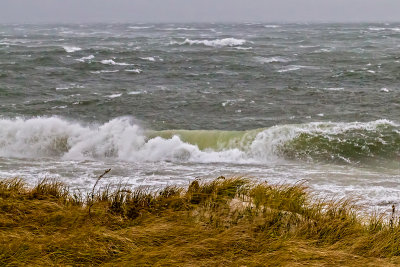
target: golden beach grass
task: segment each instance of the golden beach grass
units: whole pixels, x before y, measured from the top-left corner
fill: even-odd
[[[58,265],[163,266],[298,266],[302,265],[325,266],[388,266],[400,264],[400,226],[397,218],[387,218],[376,216],[364,217],[348,200],[324,201],[315,199],[304,184],[288,185],[272,185],[265,183],[256,183],[243,178],[228,178],[220,177],[211,182],[192,182],[187,189],[171,186],[157,192],[152,192],[142,189],[132,191],[127,188],[96,190],[84,196],[72,193],[63,183],[52,180],[43,180],[34,187],[29,189],[21,179],[2,180],[0,184],[0,266],[35,265],[45,266]]]

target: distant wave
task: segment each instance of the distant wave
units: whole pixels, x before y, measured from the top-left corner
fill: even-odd
[[[105,65],[114,65],[125,66],[134,65],[132,64],[126,63],[122,62],[122,63],[115,62],[115,61],[111,59],[106,59],[108,60],[102,60],[101,63]]]
[[[82,50],[82,48],[73,46],[63,46],[64,50],[68,53],[71,53]]]
[[[265,28],[279,28],[282,26],[278,25],[264,25]]]
[[[94,55],[90,55],[85,57],[83,57],[75,60],[82,62],[90,61],[90,60],[95,58],[95,56]]]
[[[154,62],[157,60],[153,57],[141,57],[140,59],[149,61]]]
[[[282,57],[278,56],[274,56],[276,57],[255,57],[256,61],[260,62],[261,63],[285,63],[291,61],[287,58]]]
[[[65,90],[78,88],[79,89],[86,88],[82,85],[76,84],[74,83],[72,83],[70,84],[57,87],[56,86],[56,90]]]
[[[122,96],[122,93],[115,93],[117,94],[113,94],[105,96],[105,97],[110,98],[117,98]]]
[[[136,68],[138,69],[127,69],[124,71],[128,72],[140,74],[142,71],[143,70]]]
[[[90,72],[94,74],[109,73],[115,73],[120,71],[118,70],[101,70],[97,71],[92,71]]]
[[[17,119],[0,119],[0,157],[60,157],[67,159],[111,158],[127,161],[162,161],[215,162],[258,163],[282,159],[352,163],[380,158],[397,159],[400,155],[400,126],[392,122],[385,120],[345,123],[316,122],[303,124],[279,125],[268,128],[243,131],[195,130],[182,130],[148,131],[135,124],[133,118],[123,117],[114,119],[104,124],[87,126],[55,117],[47,118]],[[122,93],[116,93],[105,97],[112,98],[121,97]]]
[[[153,56],[149,57],[140,57],[140,59],[152,62],[154,62],[158,61],[162,62],[165,61],[161,58],[157,56]]]
[[[186,39],[182,42],[173,42],[170,44],[187,45],[203,45],[213,47],[231,47],[244,45],[247,41],[243,39],[227,38],[223,38],[225,39],[205,40],[196,40]]]
[[[138,30],[143,29],[147,29],[154,28],[154,26],[152,25],[150,26],[130,26],[127,28],[132,29]]]
[[[179,27],[175,28],[165,28],[162,30],[169,31],[200,31],[203,29],[195,28],[182,27]]]
[[[395,28],[391,28],[375,27],[369,27],[368,30],[373,31],[391,31],[400,32],[400,28],[396,27]]]
[[[342,87],[329,87],[327,88],[323,88],[323,90],[332,91],[342,91],[346,88]]]
[[[289,65],[291,66],[286,66],[285,68],[278,70],[279,73],[283,73],[288,72],[299,70],[303,68],[304,68],[304,66],[296,65]]]

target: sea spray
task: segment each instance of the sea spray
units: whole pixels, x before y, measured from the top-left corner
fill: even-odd
[[[318,122],[302,124],[282,125],[267,128],[244,131],[196,130],[177,130],[153,131],[144,129],[137,124],[132,117],[124,117],[116,118],[103,124],[96,124],[86,125],[57,117],[38,117],[29,119],[0,119],[0,156],[20,158],[55,157],[74,160],[81,159],[99,159],[110,158],[125,161],[148,161],[152,162],[163,161],[192,162],[203,163],[207,162],[260,163],[286,159],[295,160],[320,161],[346,163],[355,163],[382,158],[394,159],[400,155],[400,126],[390,121],[382,120],[363,123],[359,122],[349,123],[326,123]]]

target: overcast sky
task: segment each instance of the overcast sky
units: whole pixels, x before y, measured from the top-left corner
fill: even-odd
[[[102,22],[244,22],[333,22],[381,22],[400,21],[400,0],[0,0],[0,23],[79,23]]]

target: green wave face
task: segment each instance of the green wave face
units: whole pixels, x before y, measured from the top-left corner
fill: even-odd
[[[224,151],[232,149],[237,149],[243,151],[250,158],[262,161],[267,161],[279,158],[317,162],[326,162],[356,164],[361,162],[366,163],[380,159],[395,161],[400,159],[400,127],[388,121],[383,120],[363,123],[312,123],[296,125],[280,125],[269,128],[244,131],[188,130],[172,130],[153,132],[147,134],[148,139],[159,137],[170,140],[173,136],[178,136],[183,142],[195,145],[202,151]]]
[[[388,124],[382,124],[373,129],[348,129],[338,133],[320,132],[301,132],[298,136],[282,145],[279,150],[286,158],[293,159],[299,159],[311,161],[322,161],[342,163],[347,163],[370,162],[376,160],[387,159],[396,160],[400,160],[400,133],[398,127]]]
[[[265,129],[254,129],[256,130],[240,131],[230,131],[208,130],[169,130],[153,132],[149,132],[146,136],[150,139],[157,137],[160,137],[166,139],[170,139],[174,136],[178,136],[182,141],[190,144],[195,145],[201,150],[208,150],[221,151],[229,149],[239,149],[244,151],[248,150],[249,147],[256,137],[258,133],[262,132]]]

